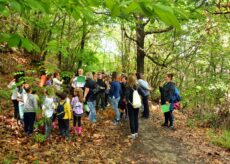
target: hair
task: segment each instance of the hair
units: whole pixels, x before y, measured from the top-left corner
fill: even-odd
[[[87,78],[93,79],[93,76],[91,72],[87,72],[86,75]]]
[[[66,92],[60,92],[59,94],[59,91],[56,95],[62,100],[65,100],[67,96]]]
[[[84,99],[83,101],[83,90],[80,88],[75,88],[74,91],[74,95],[77,96],[80,102],[83,103]]]
[[[134,74],[130,74],[128,77],[127,82],[128,86],[132,88],[136,87],[137,83],[136,82],[136,76]]]
[[[169,78],[172,80],[174,75],[173,73],[168,73],[167,76]]]
[[[141,79],[141,77],[142,73],[137,72],[136,75],[137,79]]]
[[[121,77],[122,80],[124,78],[126,81],[128,78],[124,73]]]
[[[55,92],[53,87],[48,87],[47,86],[46,91],[47,96],[51,96],[54,95],[54,91]]]
[[[29,84],[25,84],[24,90],[25,88],[26,93],[30,93],[31,91],[31,86]]]
[[[56,78],[59,74],[59,72],[55,72],[54,74],[54,78]]]
[[[50,80],[52,76],[52,74],[48,74],[46,77],[46,80]]]
[[[112,81],[116,81],[118,76],[117,72],[112,72]]]

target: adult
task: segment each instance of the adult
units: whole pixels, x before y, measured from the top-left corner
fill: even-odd
[[[119,107],[121,110],[121,115],[120,118],[121,116],[121,120],[125,112],[125,119],[128,117],[127,104],[125,93],[126,93],[127,81],[127,76],[123,74],[121,78],[121,84],[120,82],[122,91],[121,98],[119,103]]]
[[[63,83],[63,79],[61,82],[60,77],[60,73],[59,72],[55,72],[54,75],[53,82],[53,86],[57,89],[55,90],[59,91],[61,90],[61,86]]]
[[[96,115],[95,104],[96,96],[94,92],[94,91],[96,87],[96,83],[93,79],[93,77],[92,73],[88,72],[87,74],[86,72],[86,82],[84,88],[85,88],[84,93],[84,99],[83,97],[84,102],[86,102],[90,110],[89,116],[89,120],[94,123],[96,122]]]
[[[100,88],[100,91],[97,93],[96,98],[96,109],[102,108],[100,109],[104,110],[105,108],[105,93],[106,85],[104,81],[101,73],[99,72],[97,76],[98,76],[97,80],[97,84]]]
[[[111,81],[112,81],[110,76],[109,75],[105,75],[103,79],[106,85],[105,96],[105,107],[109,106],[110,105],[109,102],[109,90]]]
[[[119,124],[120,120],[120,114],[118,106],[120,98],[121,92],[122,92],[121,90],[121,86],[118,80],[118,76],[116,72],[113,72],[112,75],[112,80],[109,91],[109,97],[112,105],[115,112],[116,116],[113,122],[114,126],[115,125]]]
[[[175,90],[175,84],[176,83],[172,82],[173,77],[173,73],[172,75],[171,73],[166,75],[165,80],[166,81],[163,86],[164,87],[159,87],[161,95],[161,103],[162,105],[166,104],[172,106],[172,105],[169,104],[173,104],[173,97]],[[170,111],[164,113],[165,122],[161,125],[163,126],[170,127],[168,128],[173,129],[174,118],[173,113],[173,107],[168,110]],[[169,126],[168,123],[168,122],[170,122]]]
[[[96,81],[97,81],[98,77],[96,72],[91,73],[93,74],[93,80]]]
[[[151,88],[150,88],[148,83],[145,79],[144,81],[144,75],[141,73],[137,73],[136,76],[138,80],[137,83],[138,81],[139,89],[139,93],[140,93],[142,98],[143,108],[144,108],[142,117],[148,119],[149,117],[149,110],[148,99],[150,92]]]
[[[19,79],[16,74],[13,79],[8,85],[7,87],[12,90],[12,93],[11,98],[14,108],[14,117],[15,119],[19,118],[19,103],[17,99],[18,88],[16,83],[20,82],[19,81]]]
[[[83,69],[79,68],[76,74],[75,75],[75,76],[71,82],[73,88],[79,88],[84,89],[84,88],[86,81],[86,77],[82,74],[84,73]]]
[[[139,108],[133,108],[132,104],[133,98],[133,94],[134,90],[137,90],[138,88],[136,79],[135,75],[129,75],[127,82],[126,95],[125,93],[126,97],[128,110],[129,119],[131,134],[130,138],[131,137],[132,139],[136,139],[134,138],[138,137],[138,132],[139,122],[138,120]]]

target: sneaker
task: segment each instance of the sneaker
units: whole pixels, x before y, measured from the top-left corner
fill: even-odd
[[[114,125],[118,125],[120,123],[120,119],[119,121],[117,120],[113,120],[112,124]]]
[[[133,134],[135,135],[135,139],[136,138],[138,137],[138,133]]]
[[[133,139],[137,138],[136,137],[136,135],[134,134],[132,134],[128,136],[128,138]]]
[[[169,129],[174,130],[175,130],[174,126],[169,126]]]
[[[168,124],[165,124],[165,123],[160,126],[164,127],[168,127]]]

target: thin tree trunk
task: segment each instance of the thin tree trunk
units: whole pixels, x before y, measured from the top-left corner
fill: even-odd
[[[137,18],[136,27],[136,34],[137,46],[137,50],[136,54],[137,56],[136,60],[137,72],[142,73],[144,73],[144,62],[145,54],[144,49],[145,33],[144,29],[145,25],[143,25],[143,18],[142,16],[138,16]]]

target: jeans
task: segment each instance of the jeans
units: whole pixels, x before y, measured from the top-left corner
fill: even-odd
[[[100,107],[104,109],[105,107],[105,94],[103,91],[102,93],[98,93],[96,99],[96,108],[100,108],[98,107],[102,106]],[[100,102],[100,106],[99,104]]]
[[[61,136],[68,137],[69,137],[69,119],[58,119],[59,131]]]
[[[139,123],[138,119],[139,109],[134,109],[131,104],[126,105],[128,106],[128,110],[129,120],[131,132],[133,134],[138,133]]]
[[[143,116],[144,118],[148,118],[149,116],[149,109],[148,100],[148,96],[142,96],[142,102],[144,107]]]
[[[17,119],[19,118],[19,105],[18,100],[12,100],[14,107],[14,118]]]
[[[24,129],[27,134],[32,134],[34,129],[34,125],[36,114],[35,112],[27,112],[29,113],[24,113]]]
[[[165,121],[165,123],[163,124],[168,125],[168,120],[170,122],[170,126],[173,126],[174,120],[173,111],[171,110],[168,112],[164,113]]]
[[[96,122],[96,114],[95,105],[95,101],[91,102],[92,101],[88,101],[87,104],[90,110],[89,116],[89,120],[92,122]]]
[[[52,117],[47,117],[45,121],[45,133],[47,139],[51,133],[52,127],[52,121],[53,117],[51,116]]]
[[[22,105],[19,105],[19,116],[20,120],[23,120],[24,116],[24,104],[20,104]]]
[[[112,98],[110,99],[111,101],[111,103],[115,112],[116,116],[116,121],[120,121],[120,114],[118,106],[120,98],[120,97],[116,98]]]

